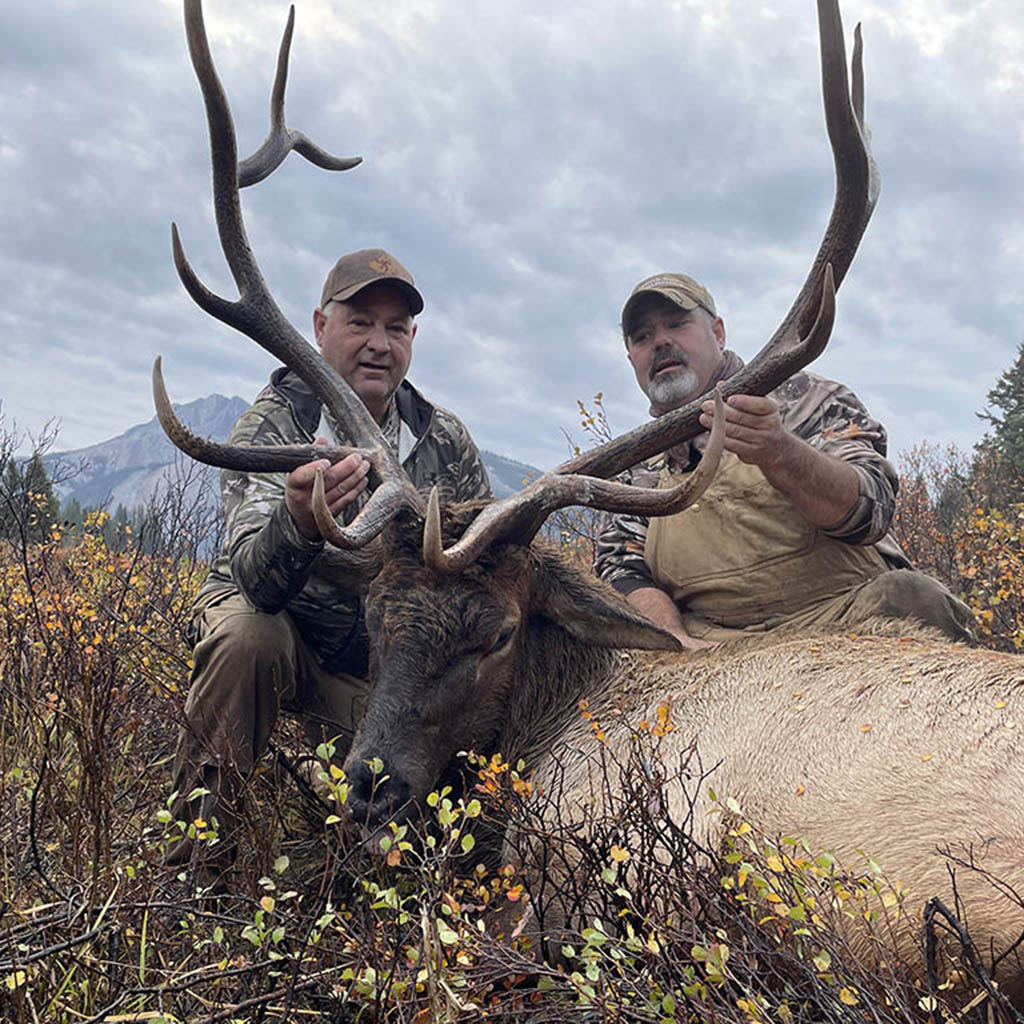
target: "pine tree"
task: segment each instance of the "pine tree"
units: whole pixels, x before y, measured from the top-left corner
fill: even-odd
[[[994,449],[1018,471],[1024,471],[1024,341],[1018,347],[1017,356],[1013,365],[1001,375],[995,386],[988,392],[987,401],[997,412],[988,407],[978,416],[992,425],[992,430],[979,445],[979,449]]]
[[[16,462],[13,457],[8,459],[0,483],[0,539],[18,541],[21,536],[21,527],[24,520],[24,481]]]
[[[70,525],[75,527],[79,527],[83,524],[85,517],[85,513],[79,500],[75,497],[71,496],[65,502],[61,510],[61,516],[64,521]]]
[[[48,537],[52,526],[57,520],[59,515],[59,503],[53,491],[52,484],[40,455],[37,451],[29,461],[23,475],[23,492],[25,504],[29,514],[27,536],[30,541],[42,541]]]

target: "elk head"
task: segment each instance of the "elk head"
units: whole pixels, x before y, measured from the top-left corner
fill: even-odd
[[[213,295],[195,278],[173,230],[175,261],[184,286],[203,309],[246,334],[299,374],[345,428],[354,447],[228,447],[197,438],[175,419],[161,381],[159,358],[154,367],[154,394],[161,422],[174,443],[201,462],[247,472],[284,472],[317,458],[337,461],[356,449],[373,465],[374,494],[351,525],[343,529],[329,516],[320,487],[318,525],[328,542],[351,551],[384,534],[384,567],[371,588],[367,618],[372,647],[373,698],[347,763],[355,782],[354,813],[372,827],[395,813],[406,814],[430,790],[457,750],[489,745],[509,719],[535,727],[558,694],[535,691],[523,697],[530,659],[568,649],[547,641],[557,635],[577,638],[574,658],[589,658],[601,647],[675,648],[676,642],[631,611],[620,599],[531,542],[549,514],[568,505],[653,516],[673,514],[695,498],[714,471],[720,439],[710,442],[700,470],[676,489],[658,491],[634,488],[607,478],[702,432],[698,418],[705,396],[549,471],[513,497],[480,507],[441,511],[435,492],[428,504],[409,481],[369,413],[344,382],[284,318],[266,288],[244,234],[238,188],[262,179],[294,148],[322,166],[344,170],[358,161],[331,157],[283,125],[283,94],[292,17],[282,43],[272,106],[272,133],[256,155],[239,166],[230,111],[212,64],[198,0],[184,0],[189,47],[206,104],[214,172],[214,200],[222,247],[241,294],[234,302]],[[784,321],[758,355],[715,393],[717,402],[734,393],[765,395],[821,353],[832,329],[835,290],[851,263],[878,196],[878,179],[864,128],[860,32],[855,33],[851,92],[837,0],[817,0],[826,122],[836,167],[836,192],[831,218],[806,280]],[[378,756],[386,762],[387,785],[382,788],[365,775],[365,761]]]

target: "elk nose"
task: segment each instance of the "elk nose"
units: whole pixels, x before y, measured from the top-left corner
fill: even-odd
[[[409,785],[403,778],[387,773],[375,773],[369,763],[361,762],[347,771],[350,787],[347,805],[350,818],[357,824],[373,828],[385,823],[410,800],[411,790]]]

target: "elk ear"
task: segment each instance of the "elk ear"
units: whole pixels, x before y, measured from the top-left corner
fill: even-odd
[[[534,548],[531,552],[534,558],[533,612],[549,619],[578,639],[599,647],[612,648],[678,651],[682,649],[677,639],[638,613],[607,584],[568,564],[562,557]]]

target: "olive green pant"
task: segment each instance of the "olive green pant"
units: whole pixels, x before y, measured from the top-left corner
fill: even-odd
[[[368,681],[353,676],[329,673],[317,662],[288,613],[269,614],[255,610],[242,595],[235,594],[204,608],[196,622],[199,638],[193,653],[193,670],[174,765],[174,799],[171,810],[176,820],[217,822],[221,858],[230,857],[239,793],[254,764],[267,748],[275,724],[282,710],[300,716],[312,747],[323,741],[334,740],[336,760],[344,757],[366,705]],[[182,864],[190,858],[194,844],[186,840],[172,845],[166,859],[168,864]],[[210,792],[188,799],[197,786]]]
[[[855,629],[863,624],[880,618],[912,620],[941,631],[955,641],[974,643],[974,618],[969,608],[938,581],[926,574],[914,570],[900,569],[886,571],[838,596],[822,601],[792,615],[780,616],[740,629],[720,625],[692,612],[682,611],[683,625],[692,636],[718,642],[778,629],[798,631],[817,628]]]

